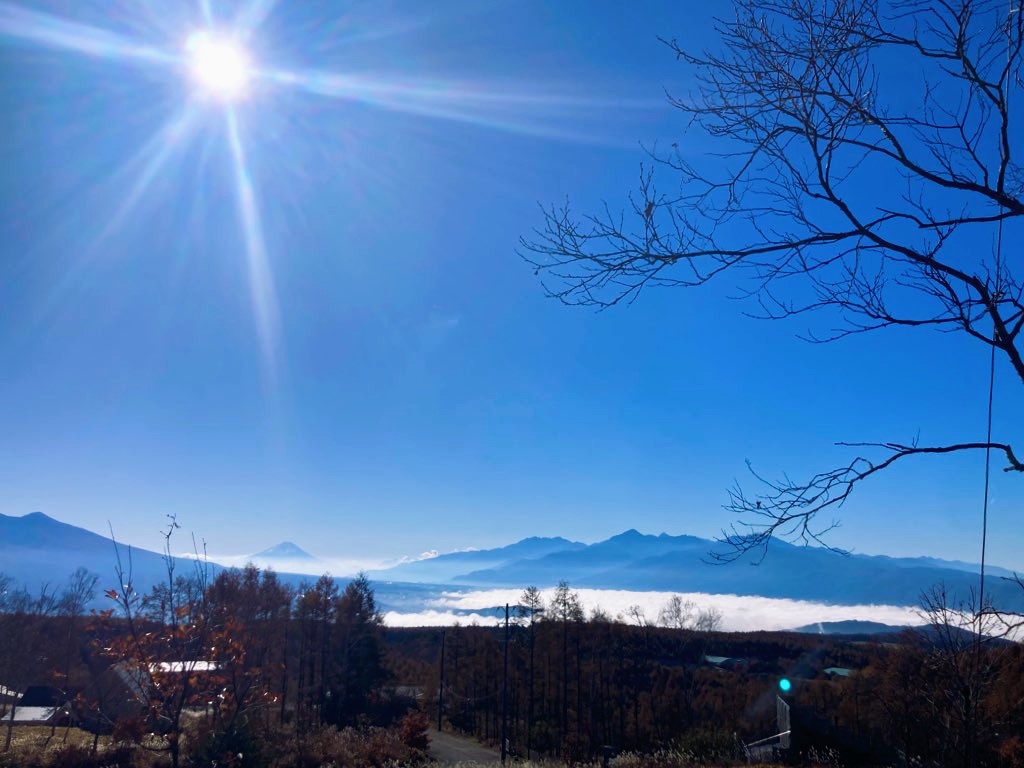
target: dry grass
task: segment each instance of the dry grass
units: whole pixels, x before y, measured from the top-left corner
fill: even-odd
[[[49,726],[14,726],[12,740],[12,749],[18,751],[34,751],[43,749],[56,750],[68,745],[91,749],[93,741],[93,734],[74,727],[70,729],[59,727],[53,732]],[[107,748],[111,745],[110,736],[100,736],[98,748],[102,750]],[[0,747],[6,738],[6,728],[2,727],[0,731]]]
[[[13,729],[10,751],[1,751],[6,737],[6,728],[0,728],[0,768],[89,768],[100,766],[126,766],[151,767],[157,762],[154,757],[143,750],[134,750],[128,755],[114,744],[110,736],[100,736],[96,744],[96,753],[92,754],[94,735],[77,728],[57,728],[54,732],[49,726],[18,726]]]

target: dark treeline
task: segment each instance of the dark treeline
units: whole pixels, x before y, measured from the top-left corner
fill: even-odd
[[[438,630],[389,630],[387,638],[394,666],[405,675],[418,673],[425,686],[431,717],[435,719],[442,705],[442,721],[448,726],[498,744],[505,731],[515,755],[559,757],[573,762],[601,755],[605,744],[619,751],[645,752],[690,740],[704,747],[712,746],[724,755],[737,752],[735,733],[770,735],[775,720],[774,684],[762,675],[735,675],[700,667],[701,657],[719,635],[702,636],[692,631],[637,626],[615,621],[545,621],[511,627],[508,648],[508,687],[504,690],[504,629],[500,627],[464,626]],[[763,654],[765,647],[784,646],[783,654],[798,655],[807,648],[750,637],[747,645]],[[444,643],[444,691],[440,696],[440,653]],[[508,725],[504,732],[504,706],[507,700]]]
[[[94,753],[102,735],[119,745],[162,755],[171,766],[217,760],[222,764],[272,764],[258,756],[286,752],[296,758],[275,765],[321,764],[325,729],[397,725],[415,702],[394,695],[385,658],[383,624],[370,583],[361,574],[342,588],[330,575],[291,588],[271,572],[252,567],[220,572],[209,581],[202,561],[190,573],[178,574],[169,566],[166,582],[141,595],[133,589],[129,564],[119,564],[120,587],[105,591],[112,608],[85,616],[84,607],[94,596],[97,578],[78,571],[64,590],[42,589],[37,596],[13,587],[0,575],[0,687],[18,694],[33,686],[50,690],[63,713],[52,719],[51,737],[59,742],[73,724],[92,732]],[[8,714],[2,752],[10,749],[19,699],[0,690],[0,713]],[[421,742],[426,720],[414,728],[405,722],[406,742]]]
[[[938,592],[931,608],[932,627],[885,642],[790,633],[722,633],[715,616],[674,600],[651,622],[637,609],[615,619],[598,610],[585,617],[575,594],[563,583],[546,606],[535,589],[510,611],[510,624],[412,629],[385,628],[370,583],[362,576],[343,586],[327,575],[293,590],[272,572],[249,568],[223,572],[207,582],[201,562],[192,573],[176,574],[144,595],[135,592],[128,577],[107,593],[112,609],[84,616],[97,581],[80,571],[62,588],[33,595],[0,583],[0,687],[20,691],[36,684],[56,689],[69,717],[51,725],[50,739],[61,743],[73,724],[91,733],[93,751],[101,741],[132,754],[146,753],[171,766],[208,764],[294,767],[330,763],[357,765],[422,758],[428,719],[499,746],[504,735],[513,756],[555,758],[569,762],[599,759],[607,750],[645,754],[666,749],[725,764],[743,759],[741,745],[776,733],[776,699],[783,676],[793,681],[793,690],[783,695],[792,707],[794,760],[814,750],[848,765],[901,764],[1016,767],[1024,764],[1024,650],[1019,644],[984,641],[962,627],[963,613],[946,609]],[[0,691],[0,711],[18,707]],[[17,727],[5,727],[5,752]]]
[[[505,628],[501,625],[388,631],[387,642],[393,667],[404,680],[424,685],[430,714],[450,727],[497,744],[506,733],[512,755],[557,757],[568,762],[593,759],[605,751],[646,753],[669,748],[725,760],[742,758],[741,744],[775,734],[777,694],[790,704],[793,723],[793,757],[830,754],[846,765],[907,764],[965,766],[1022,766],[1024,761],[1024,651],[1019,644],[982,640],[952,622],[952,615],[932,616],[936,623],[922,631],[891,637],[891,642],[789,633],[732,633],[612,621],[600,614],[585,620],[581,611],[565,611],[556,604],[544,613],[519,609],[508,631],[508,684],[504,687]],[[709,664],[705,656],[730,657],[736,662],[722,668]],[[792,681],[792,691],[781,694],[778,684],[783,677]]]

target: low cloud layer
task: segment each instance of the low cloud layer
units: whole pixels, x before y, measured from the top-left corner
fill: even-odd
[[[477,551],[476,548],[469,547],[443,551],[433,549],[424,551],[417,555],[398,558],[326,558],[316,557],[312,560],[284,558],[259,558],[252,555],[220,554],[209,553],[205,556],[210,561],[226,567],[241,568],[251,563],[262,569],[272,569],[279,573],[289,573],[318,576],[328,573],[336,577],[352,576],[363,571],[379,571],[399,565],[435,558],[443,554],[462,552]],[[192,559],[196,557],[195,552],[183,552],[176,556]]]
[[[340,578],[354,575],[362,571],[374,570],[395,565],[393,560],[345,558],[341,559],[319,559],[313,560],[281,558],[254,558],[248,555],[227,555],[209,554],[208,560],[227,567],[241,568],[251,563],[262,569],[271,569],[279,573],[288,573],[317,576],[327,573]],[[187,554],[183,557],[195,557]]]
[[[654,592],[640,592],[621,590],[580,589],[576,591],[587,614],[599,607],[612,616],[625,615],[632,606],[640,606],[649,621],[653,622],[673,594],[679,594],[685,600],[692,601],[698,609],[715,608],[722,613],[722,628],[727,631],[785,630],[816,623],[849,620],[875,621],[891,625],[917,625],[925,623],[915,607],[886,605],[834,605],[806,601],[725,594]],[[500,618],[494,607],[518,603],[522,590],[493,589],[443,592],[440,597],[429,600],[423,611],[414,612],[388,612],[384,617],[388,626],[443,626],[458,622],[462,624],[493,624]],[[555,590],[542,590],[545,602],[549,602]]]

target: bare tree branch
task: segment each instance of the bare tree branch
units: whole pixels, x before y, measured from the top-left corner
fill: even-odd
[[[1017,158],[1024,131],[1015,128],[1010,103],[1021,97],[1021,74],[1024,16],[993,0],[735,0],[735,15],[715,23],[721,45],[701,52],[671,40],[662,41],[696,78],[695,92],[668,98],[693,129],[711,138],[717,151],[698,160],[679,142],[667,153],[652,150],[624,210],[579,215],[568,205],[543,209],[540,226],[520,243],[520,254],[541,276],[548,294],[567,304],[604,308],[633,301],[648,287],[695,287],[732,274],[754,316],[776,319],[821,317],[825,324],[807,329],[805,338],[818,343],[893,327],[957,331],[995,351],[1023,381],[1024,282],[1015,252],[999,245],[1018,241],[1024,222],[1024,170]],[[735,487],[727,506],[740,520],[725,536],[738,554],[765,548],[773,535],[818,543],[834,523],[819,523],[818,514],[840,507],[860,483],[905,457],[986,449],[1005,455],[1007,471],[1024,472],[1009,440],[989,443],[966,440],[936,448],[889,443],[843,445],[880,450],[882,458],[856,457],[846,465],[800,481],[764,482],[765,491],[751,498]]]

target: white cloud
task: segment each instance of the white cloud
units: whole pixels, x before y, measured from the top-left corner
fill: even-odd
[[[289,573],[318,576],[328,573],[338,577],[351,576],[361,571],[375,570],[389,567],[395,564],[394,560],[363,558],[326,558],[313,561],[302,559],[254,559],[248,555],[209,554],[208,559],[212,562],[228,567],[241,568],[250,563],[262,568],[270,568],[279,573]],[[184,554],[179,556],[195,558],[195,554]]]
[[[727,631],[786,630],[814,623],[847,620],[875,621],[891,625],[917,625],[923,623],[917,608],[910,606],[876,605],[834,605],[808,601],[725,594],[679,593],[684,600],[691,600],[699,609],[713,607],[722,612],[722,628]],[[489,624],[497,621],[497,614],[485,610],[507,603],[515,605],[520,598],[521,590],[495,589],[443,593],[438,597],[427,601],[425,610],[410,613],[388,612],[385,617],[390,626],[434,626],[449,625],[455,622]],[[639,605],[652,622],[674,592],[640,592],[617,590],[580,589],[576,591],[584,608],[588,613],[597,606],[613,616],[626,613],[631,606]],[[542,590],[545,601],[549,601],[554,589]]]
[[[481,551],[475,547],[463,547],[449,550],[443,552],[437,549],[426,550],[415,556],[403,556],[397,560],[380,561],[382,564],[374,567],[378,569],[427,560],[436,558],[444,554],[448,554]]]
[[[498,618],[494,613],[479,613],[459,614],[443,611],[429,610],[410,613],[402,613],[391,611],[385,613],[384,618],[386,625],[394,627],[418,627],[451,626],[457,623],[464,625],[478,624],[485,626],[497,624]]]
[[[403,564],[422,561],[438,557],[441,553],[437,549],[432,549],[423,552],[416,556],[402,556],[397,562],[398,565]]]

